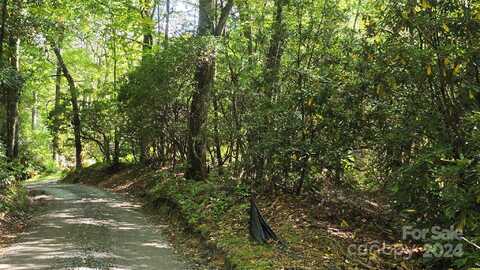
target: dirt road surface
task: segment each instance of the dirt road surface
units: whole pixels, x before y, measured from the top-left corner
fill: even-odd
[[[19,236],[18,242],[5,249],[0,255],[0,270],[75,269],[140,269],[165,270],[192,269],[175,253],[162,234],[159,225],[154,225],[148,221],[147,217],[138,210],[140,206],[119,195],[88,186],[64,184],[53,182],[30,185],[29,189],[44,191],[46,203],[41,212],[34,217],[34,225],[26,232]]]

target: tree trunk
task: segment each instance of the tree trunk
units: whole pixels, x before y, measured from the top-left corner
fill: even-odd
[[[195,76],[197,83],[197,88],[193,95],[192,103],[190,108],[189,123],[188,159],[189,163],[186,174],[187,179],[202,180],[207,177],[206,154],[206,146],[205,129],[206,129],[208,98],[211,90],[211,86],[213,79],[213,59],[207,59],[200,63],[199,64]]]
[[[145,61],[151,52],[153,44],[153,30],[152,26],[144,22],[142,26],[143,37],[142,46],[142,61]],[[150,143],[149,139],[143,134],[145,133],[141,128],[140,130],[139,139],[138,137],[139,157],[140,163],[146,163],[149,158],[148,155],[149,154],[148,147]],[[152,16],[153,12],[152,11],[152,4],[151,0],[142,0],[141,3],[142,7],[141,8],[141,16],[145,21]]]
[[[32,130],[36,130],[38,125],[38,95],[36,91],[34,91],[33,94],[33,101],[31,115],[31,128]]]
[[[287,2],[286,0],[275,0],[275,8],[276,6],[275,18],[273,26],[273,32],[270,43],[269,49],[267,55],[266,61],[265,78],[265,84],[267,92],[266,94],[271,98],[273,98],[279,87],[278,83],[279,81],[279,74],[281,61],[284,49],[284,45],[285,25],[283,21],[283,9]]]
[[[9,87],[7,91],[6,112],[6,155],[9,160],[15,160],[18,156],[18,123],[19,119],[18,108],[19,100],[20,96],[19,91],[16,87]]]
[[[108,137],[109,136],[103,135],[103,139],[104,157],[104,162],[108,164],[111,164],[112,159],[111,159],[110,142],[110,141]]]
[[[57,61],[56,75],[55,80],[55,101],[53,127],[52,149],[53,159],[54,161],[58,161],[59,147],[59,127],[60,123],[59,114],[60,107],[61,85],[62,71],[60,66]]]
[[[75,84],[74,80],[64,62],[59,48],[56,44],[52,44],[54,52],[57,58],[58,63],[68,83],[71,97],[72,111],[72,123],[74,131],[75,146],[76,154],[76,168],[79,169],[82,167],[82,151],[81,132],[81,128],[80,111],[78,103],[78,91]]]
[[[1,9],[2,11],[1,23],[0,30],[0,64],[3,68],[4,62],[4,49],[3,51],[5,40],[5,34],[7,15],[8,17],[7,10],[8,12],[7,7],[8,2],[7,0],[3,0]]]
[[[201,180],[205,179],[207,176],[206,151],[206,128],[208,112],[208,103],[209,97],[214,80],[215,54],[214,50],[208,49],[205,45],[199,55],[195,77],[197,84],[191,103],[189,119],[188,158],[188,164],[185,175],[188,179]],[[223,9],[217,26],[214,29],[214,5],[212,0],[199,0],[199,20],[197,32],[199,37],[216,36],[221,35],[226,23],[226,21],[233,5],[233,0],[229,0]]]
[[[4,50],[5,36],[5,32],[7,16],[7,0],[3,0],[2,3],[1,10],[2,12],[0,30],[0,68],[4,68],[6,65],[4,58],[5,60]],[[2,94],[1,97],[1,104],[5,106],[5,113],[7,113],[8,96],[9,92],[6,88],[3,82],[0,85]],[[7,125],[6,127],[7,121],[5,121],[0,127],[0,131],[6,133]],[[5,145],[5,147],[7,143],[6,138],[6,134],[1,134],[5,136],[5,142],[4,140]]]
[[[153,30],[154,32],[153,25],[152,25],[148,23],[148,19],[152,19],[152,17],[154,12],[152,11],[154,8],[151,0],[142,0],[141,3],[141,16],[144,20],[142,24],[143,40],[143,54],[142,56],[144,60],[147,55],[150,52],[153,45]]]
[[[273,24],[273,31],[268,51],[266,57],[266,64],[264,74],[264,82],[263,86],[267,100],[268,108],[273,107],[273,102],[275,101],[276,95],[280,90],[279,75],[284,46],[285,24],[283,21],[283,7],[287,4],[287,0],[275,0],[275,16]],[[267,150],[261,150],[261,153],[258,153],[254,159],[255,175],[257,181],[262,181],[266,177],[265,169],[272,160],[272,149]],[[260,144],[260,140],[264,140],[267,130],[272,128],[274,114],[268,113],[260,129],[252,136],[254,139],[254,144]]]
[[[120,161],[120,141],[118,128],[116,128],[114,134],[114,148],[113,159],[113,163],[114,165],[118,165]]]
[[[14,160],[18,158],[19,117],[19,113],[18,109],[20,97],[20,84],[12,86],[8,86],[6,90],[6,140],[6,155],[9,160]],[[10,29],[10,35],[8,39],[9,65],[12,70],[18,73],[19,69],[19,60],[18,55],[20,43],[20,39],[12,29]],[[15,0],[15,5],[11,17],[15,17],[19,13],[20,7],[20,2]],[[6,12],[3,16],[8,17]],[[6,7],[4,7],[4,11],[7,12]]]
[[[117,166],[120,162],[120,136],[119,123],[120,122],[116,121],[116,125],[114,129],[114,139],[113,160],[113,165]],[[113,84],[114,92],[117,93],[117,72],[118,68],[117,67],[118,63],[117,56],[117,47],[116,40],[117,36],[116,31],[115,29],[112,29],[113,35]]]
[[[214,139],[215,155],[217,163],[218,171],[219,175],[223,175],[223,159],[221,149],[221,145],[222,147],[221,141],[218,123],[219,119],[217,117],[214,122]],[[213,107],[216,115],[220,114],[219,110],[219,106],[216,95],[213,95]]]
[[[166,12],[165,23],[164,44],[165,48],[168,47],[169,36],[170,20],[170,0],[166,0]]]

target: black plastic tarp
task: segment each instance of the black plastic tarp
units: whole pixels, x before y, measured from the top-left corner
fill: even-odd
[[[254,199],[252,197],[251,201],[250,212],[250,221],[249,226],[250,234],[254,240],[260,243],[265,243],[270,240],[279,241],[276,235],[261,214],[256,204]]]

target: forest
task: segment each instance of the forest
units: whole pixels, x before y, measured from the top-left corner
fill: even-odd
[[[23,207],[28,209],[26,179],[62,172],[73,177],[107,177],[125,171],[147,179],[140,190],[143,194],[168,194],[193,214],[189,221],[202,230],[209,226],[230,236],[219,245],[239,258],[236,269],[479,269],[480,260],[480,0],[147,0],[0,0],[0,218]],[[381,251],[347,260],[347,245],[373,233],[413,253],[412,258],[390,258]],[[243,234],[254,206],[281,240],[258,243]],[[415,235],[416,229],[429,231],[440,230],[458,233],[456,239]],[[350,241],[323,235],[333,226],[346,235],[354,235]],[[296,268],[276,255],[283,246],[288,249],[282,257],[297,261]],[[344,250],[336,259],[321,259],[327,251]],[[289,253],[302,253],[302,260]],[[237,239],[243,249],[234,249]],[[236,216],[242,221],[229,222]],[[303,218],[291,216],[302,212]]]

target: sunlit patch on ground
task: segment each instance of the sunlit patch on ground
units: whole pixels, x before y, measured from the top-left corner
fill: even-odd
[[[50,200],[42,214],[35,218],[36,226],[20,236],[18,243],[6,249],[5,254],[0,257],[0,270],[40,269],[185,269],[189,267],[177,257],[170,246],[155,227],[148,223],[146,218],[136,210],[139,206],[129,202],[123,201],[121,197],[90,187],[78,185],[67,185],[50,183],[43,186],[37,184],[34,188],[43,188],[49,195],[48,200]]]

